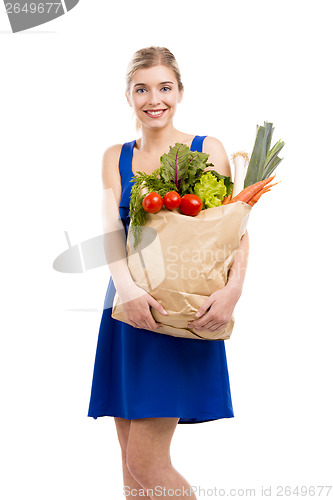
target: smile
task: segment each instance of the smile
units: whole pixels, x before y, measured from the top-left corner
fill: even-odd
[[[144,110],[144,111],[147,115],[151,117],[156,118],[160,117],[165,113],[166,109],[162,110]]]

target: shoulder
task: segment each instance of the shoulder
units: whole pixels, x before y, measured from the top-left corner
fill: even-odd
[[[214,137],[210,136],[206,136],[203,142],[203,145],[204,149],[208,149],[213,152],[225,152],[224,146],[223,145],[220,140]]]
[[[213,163],[215,167],[208,167],[207,171],[212,168],[222,175],[231,177],[231,171],[228,156],[224,147],[221,141],[215,137],[207,136],[203,142],[203,152],[209,154],[208,163]]]
[[[121,183],[120,175],[119,170],[119,160],[122,148],[122,144],[116,144],[111,146],[104,151],[102,162],[102,180],[104,189],[107,189],[117,184]]]
[[[120,155],[123,144],[115,144],[106,149],[103,155],[103,164],[104,162],[104,161],[109,162],[113,162],[119,160]]]

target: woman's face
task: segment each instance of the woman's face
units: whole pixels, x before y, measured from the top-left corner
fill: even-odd
[[[136,71],[132,77],[129,91],[126,95],[129,105],[133,108],[136,115],[141,124],[149,128],[163,128],[167,123],[171,121],[175,113],[177,105],[182,99],[183,95],[183,91],[179,91],[176,76],[173,70],[163,65],[159,65],[150,68],[140,69]]]

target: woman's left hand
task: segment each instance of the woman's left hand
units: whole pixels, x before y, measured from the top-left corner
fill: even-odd
[[[221,330],[225,327],[230,320],[236,304],[239,299],[242,291],[236,287],[231,287],[225,286],[225,287],[214,292],[206,299],[199,309],[196,315],[199,319],[187,323],[189,328],[199,331],[204,331],[202,330],[213,332]]]

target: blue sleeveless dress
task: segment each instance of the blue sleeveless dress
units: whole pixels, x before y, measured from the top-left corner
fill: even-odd
[[[112,278],[110,279],[104,303],[97,344],[89,406],[88,417],[115,416],[131,420],[152,417],[179,417],[178,423],[197,423],[226,418],[234,417],[230,390],[228,368],[224,341],[192,339],[171,336],[135,327],[112,318],[111,313],[115,289]],[[119,213],[127,235],[130,220],[129,215],[129,201],[133,183],[128,182],[133,178],[132,165],[133,150],[136,140],[123,144],[119,161],[119,168],[122,181],[122,194],[119,209]],[[191,143],[191,151],[202,151],[202,143],[206,136],[196,136]]]

